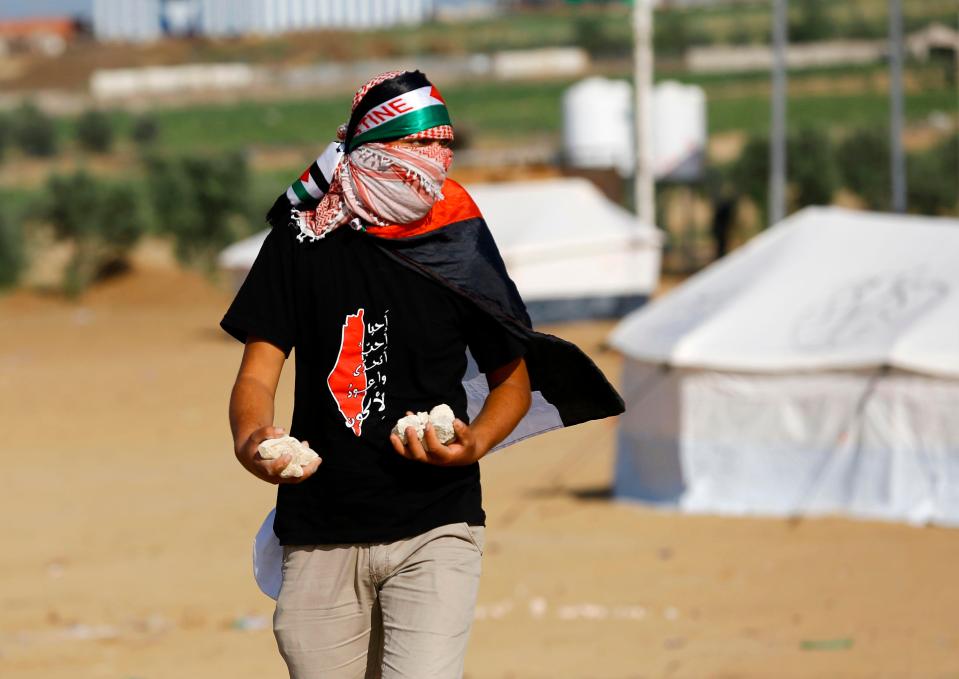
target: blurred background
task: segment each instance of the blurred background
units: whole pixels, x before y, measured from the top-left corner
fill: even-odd
[[[0,501],[9,525],[0,581],[0,675],[16,677],[284,676],[270,630],[271,602],[255,590],[248,544],[272,502],[272,489],[250,478],[233,459],[225,409],[241,350],[216,325],[259,248],[268,206],[331,141],[358,86],[380,71],[418,67],[436,83],[448,103],[457,135],[452,175],[475,196],[538,327],[574,341],[590,354],[627,397],[626,415],[529,440],[483,461],[489,545],[467,670],[468,677],[725,677],[959,676],[959,594],[948,583],[959,547],[959,432],[951,415],[959,405],[959,279],[959,2],[952,0],[664,0],[658,2],[519,0],[2,0],[0,18],[0,401],[9,452]],[[293,364],[281,385],[276,424],[289,424]]]

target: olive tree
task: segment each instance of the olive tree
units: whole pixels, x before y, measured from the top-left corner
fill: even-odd
[[[144,223],[136,195],[129,187],[104,183],[82,170],[71,175],[52,175],[46,185],[46,217],[51,223],[58,238],[72,242],[75,249],[64,273],[63,288],[68,295],[75,296],[84,291],[109,264],[124,260],[144,231]]]

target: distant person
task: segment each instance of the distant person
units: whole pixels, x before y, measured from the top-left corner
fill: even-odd
[[[735,217],[736,198],[724,192],[719,194],[715,200],[711,227],[715,248],[715,259],[720,259],[728,253],[730,235]]]
[[[421,72],[394,72],[376,76],[355,93],[349,123],[338,130],[338,138],[275,203],[268,216],[272,227],[247,278],[220,325],[246,345],[229,406],[236,457],[255,477],[279,485],[273,530],[283,546],[282,583],[273,620],[277,643],[293,678],[383,677],[460,678],[478,590],[485,521],[481,500],[479,460],[511,433],[530,408],[535,389],[539,405],[523,425],[523,435],[622,412],[622,401],[591,362],[570,343],[534,331],[477,207],[462,186],[445,177],[452,159],[453,130],[443,97]],[[283,363],[296,347],[295,401],[291,435],[309,442],[322,458],[306,467],[301,478],[279,478],[289,458],[266,461],[256,451],[262,441],[285,434],[274,422],[274,397]],[[456,413],[455,440],[444,446],[429,427],[422,445],[410,428],[405,446],[390,429],[408,412],[426,411],[444,402]],[[478,376],[480,412],[470,421],[463,380],[468,368],[468,351],[485,380]]]

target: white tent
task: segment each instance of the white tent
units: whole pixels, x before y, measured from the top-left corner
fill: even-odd
[[[590,181],[579,178],[556,178],[552,179],[508,183],[474,184],[467,187],[482,212],[503,256],[507,268],[535,321],[543,322],[578,318],[621,316],[644,303],[656,288],[660,272],[661,235],[653,226],[640,224],[635,215],[609,200]]]
[[[844,513],[862,517],[959,525],[959,220],[864,213],[835,208],[809,208],[791,217],[697,275],[660,300],[625,318],[612,333],[611,344],[626,355],[623,390],[628,410],[621,418],[614,494],[674,505],[689,511],[780,515]]]
[[[644,303],[658,283],[662,236],[653,226],[640,224],[632,213],[605,198],[591,182],[579,178],[554,179],[497,184],[475,184],[467,187],[483,214],[504,258],[508,270],[527,304],[534,321],[541,322],[603,316],[620,316]],[[219,259],[220,267],[235,273],[237,284],[241,283],[265,239],[266,231],[225,248]]]

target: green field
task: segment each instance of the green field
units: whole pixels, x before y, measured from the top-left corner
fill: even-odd
[[[790,127],[815,126],[833,128],[873,128],[887,126],[889,119],[889,96],[879,94],[847,95],[831,95],[790,97],[788,107],[788,123]],[[709,132],[713,133],[734,130],[743,130],[749,132],[765,131],[768,127],[770,119],[770,107],[768,98],[745,98],[734,100],[722,100],[708,103]],[[905,103],[906,116],[910,120],[924,119],[934,112],[956,113],[958,104],[956,94],[942,91],[909,95]]]
[[[345,121],[350,107],[350,96],[336,98],[271,102],[248,102],[232,105],[209,105],[158,111],[153,114],[161,129],[160,146],[163,151],[178,152],[233,149],[254,146],[322,145],[333,138],[337,126]],[[560,128],[560,97],[569,82],[515,84],[483,83],[468,87],[448,87],[443,90],[456,125],[464,125],[481,136],[514,138],[543,132],[552,133]],[[122,137],[129,128],[131,116],[118,112],[115,116],[117,131]],[[70,121],[62,120],[61,137],[69,136]]]
[[[0,186],[0,209],[6,215],[18,220],[28,217],[39,203],[42,196],[42,192],[39,188],[27,189]]]
[[[434,24],[425,26],[407,37],[383,36],[385,40],[396,41],[393,49],[406,54],[415,54],[431,47],[436,51],[463,52],[578,44],[597,54],[628,52],[632,41],[630,10],[626,3],[610,3],[603,7],[582,3],[559,10],[518,12],[487,20],[462,24]],[[676,55],[693,45],[765,43],[769,41],[771,21],[770,3],[765,1],[699,7],[659,7],[654,14],[654,39],[659,55]],[[791,40],[800,42],[828,39],[883,39],[887,34],[888,0],[793,0],[789,11]],[[902,3],[905,29],[913,32],[933,22],[940,22],[955,27],[959,19],[955,0],[910,0]]]
[[[791,40],[798,41],[835,38],[857,39],[868,38],[884,38],[887,34],[888,0],[794,0],[789,6]],[[660,23],[682,22],[683,32],[696,44],[768,42],[771,23],[771,2],[756,2],[685,8],[663,9],[655,14]],[[916,30],[936,21],[955,26],[958,18],[956,0],[908,0],[902,3],[904,22],[907,31]]]
[[[285,147],[301,145],[316,149],[330,140],[349,109],[349,96],[328,99],[245,103],[233,105],[210,105],[159,111],[154,114],[161,127],[161,150],[172,152],[231,149],[249,147]],[[453,86],[443,89],[456,125],[468,130],[477,144],[518,141],[531,136],[557,135],[561,127],[561,98],[570,81],[530,83],[478,83],[469,87]],[[709,133],[742,130],[748,132],[766,129],[769,117],[769,101],[766,92],[751,92],[745,85],[762,86],[769,76],[745,74],[741,77],[725,76],[681,77],[677,79],[702,85],[706,89]],[[884,125],[888,117],[888,96],[879,88],[864,84],[862,91],[850,94],[838,89],[834,93],[794,94],[789,98],[789,124],[843,128]],[[937,111],[953,115],[959,114],[959,97],[953,89],[929,88],[906,96],[906,112],[909,120],[920,120]],[[790,77],[797,87],[807,78],[860,76],[866,81],[877,69],[860,68],[828,71],[819,70]],[[116,114],[119,133],[127,129],[131,118],[126,114]]]

